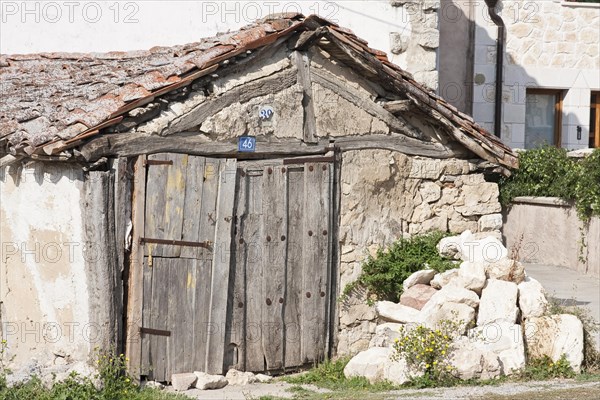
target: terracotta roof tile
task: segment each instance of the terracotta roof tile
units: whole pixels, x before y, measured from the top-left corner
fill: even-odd
[[[267,45],[298,30],[324,30],[330,39],[346,47],[364,62],[396,86],[418,105],[445,117],[453,127],[461,131],[455,138],[460,141],[473,140],[479,143],[480,156],[486,156],[491,152],[504,154],[504,158],[497,157],[496,162],[513,167],[517,156],[494,136],[475,124],[471,118],[461,113],[430,90],[415,81],[410,73],[391,63],[384,52],[370,48],[367,42],[359,38],[350,30],[315,15],[305,17],[297,12],[269,16],[236,32],[225,33],[189,44],[170,47],[154,47],[148,50],[101,53],[51,53],[12,55],[0,55],[0,98],[0,139],[8,138],[13,153],[27,149],[27,153],[35,151],[35,147],[62,139],[72,144],[96,134],[104,128],[121,121],[124,114],[216,70],[221,62],[249,50]],[[50,154],[61,151],[54,144]]]

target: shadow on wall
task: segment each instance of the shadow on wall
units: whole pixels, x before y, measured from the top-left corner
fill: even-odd
[[[537,78],[531,75],[523,66],[516,64],[512,53],[517,42],[509,27],[517,24],[526,25],[531,24],[535,25],[542,16],[538,4],[508,2],[500,0],[497,8],[508,28],[504,46],[501,140],[513,148],[532,148],[547,144],[557,144],[569,148],[582,147],[575,142],[589,137],[588,121],[582,121],[578,115],[567,108],[560,116],[555,113],[555,103],[581,95],[582,90],[590,91],[582,83],[580,87],[542,87]],[[496,50],[497,28],[493,22],[484,3],[467,0],[452,0],[442,3],[439,11],[440,43],[438,58],[440,88],[440,95],[463,112],[473,116],[476,121],[490,132],[494,131],[495,112]],[[533,94],[532,91],[542,89],[553,89],[553,92]],[[537,46],[530,44],[521,51],[528,51]],[[579,78],[572,83],[578,85]],[[561,128],[555,130],[555,124]]]
[[[35,183],[39,186],[46,184],[56,184],[63,180],[74,182],[83,182],[85,178],[84,173],[81,168],[73,164],[72,167],[65,168],[65,163],[53,163],[35,162],[25,166],[23,164],[17,163],[4,168],[0,168],[0,183],[3,185],[10,183],[16,187],[18,187],[23,184],[31,183]]]

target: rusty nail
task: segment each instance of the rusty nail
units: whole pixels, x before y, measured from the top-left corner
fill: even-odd
[[[322,234],[325,235],[327,235],[328,231],[327,230],[323,230]]]
[[[239,302],[238,304],[238,308],[243,308],[244,304],[243,302]]]
[[[272,303],[271,299],[267,298],[266,301],[266,303],[269,307]]]
[[[244,239],[242,238],[239,239],[239,244],[243,244],[244,243]]]
[[[241,177],[245,177],[246,175],[245,171],[244,170],[240,170],[240,173]]]
[[[313,234],[313,233],[310,229],[308,232],[309,237],[310,236],[314,235]]]
[[[271,237],[269,234],[266,238],[266,239],[269,243],[271,241]]]
[[[322,168],[323,171],[326,171],[327,170],[327,166],[325,165],[323,165]]]
[[[321,291],[320,294],[321,297],[325,297],[325,295],[326,295],[324,291]]]
[[[285,173],[286,172],[286,168],[284,167],[282,167],[281,170],[282,173]]]
[[[273,171],[271,167],[269,167],[267,171],[268,171],[268,174],[272,174]]]
[[[309,298],[311,297],[311,293],[310,292],[306,292],[306,297]]]
[[[314,168],[311,164],[309,167],[309,171],[311,171],[312,172]]]
[[[283,304],[284,300],[283,298],[279,298],[279,303],[282,304]]]
[[[287,236],[283,235],[281,237],[281,241],[285,241],[286,237]]]

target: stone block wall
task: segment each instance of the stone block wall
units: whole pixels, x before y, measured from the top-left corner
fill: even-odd
[[[402,29],[397,32],[390,32],[390,40],[391,60],[413,74],[417,81],[426,85],[435,90],[438,90],[437,50],[439,46],[440,38],[438,24],[438,10],[441,2],[432,0],[390,0],[393,7],[398,7],[403,9],[402,15],[408,19],[409,26],[401,26]]]
[[[600,27],[600,4],[567,2],[559,0],[530,2],[519,0],[502,0],[498,9],[507,27],[505,44],[502,129],[502,141],[515,148],[523,148],[525,144],[526,93],[528,88],[559,89],[563,91],[563,107],[560,145],[570,149],[586,148],[588,144],[591,91],[600,91],[600,77],[598,73],[600,66],[600,43],[597,38]],[[484,2],[477,2],[475,16],[476,29],[473,85],[473,118],[488,130],[493,130],[494,114],[496,47],[497,28],[490,18]],[[577,133],[578,125],[582,130],[579,140]]]
[[[452,159],[444,160],[408,156],[396,152],[380,150],[363,150],[344,153],[342,162],[341,189],[340,254],[341,258],[339,287],[340,291],[349,283],[357,279],[361,271],[361,264],[368,254],[375,252],[379,246],[388,245],[399,238],[434,230],[449,231],[459,233],[469,229],[473,232],[495,232],[499,238],[502,225],[501,206],[498,200],[498,188],[496,183],[486,182],[483,175],[477,172],[474,165],[465,160]],[[351,354],[366,349],[376,327],[374,308],[366,305],[364,295],[357,294],[338,304],[339,316],[338,355]]]

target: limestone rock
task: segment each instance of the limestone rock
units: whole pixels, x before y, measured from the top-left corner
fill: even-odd
[[[545,295],[545,291],[542,285],[535,279],[528,277],[518,285],[518,302],[522,315],[522,317],[526,319],[532,317],[542,317],[548,308],[548,302]]]
[[[469,331],[468,336],[474,339],[474,345],[481,349],[492,352],[498,356],[502,369],[503,375],[510,375],[515,372],[522,369],[525,365],[525,348],[522,329],[520,325],[511,323],[504,321],[498,321],[483,326],[477,327]]]
[[[239,371],[235,369],[230,369],[227,373],[225,377],[230,385],[245,385],[255,383],[258,381],[255,375],[251,372],[245,372]]]
[[[407,278],[403,283],[404,290],[406,290],[413,286],[417,284],[423,284],[427,285],[432,280],[436,273],[436,271],[431,269],[421,270],[414,273]]]
[[[453,278],[458,276],[459,269],[455,268],[456,269],[451,269],[441,273],[436,274],[430,283],[431,287],[436,289],[440,289],[449,283]]]
[[[430,181],[426,181],[421,184],[419,191],[423,200],[428,203],[434,202],[440,199],[441,195],[441,188],[435,183]]]
[[[503,225],[503,221],[502,214],[498,213],[496,214],[490,214],[481,216],[478,222],[478,228],[479,232],[497,231],[501,230]]]
[[[359,304],[354,304],[347,308],[347,312],[342,315],[340,319],[340,324],[343,326],[353,326],[361,323],[362,321],[373,320],[376,318],[376,313],[372,306],[369,306],[363,302]]]
[[[399,331],[403,324],[397,323],[384,323],[377,326],[375,334],[370,342],[369,347],[390,347],[394,344],[394,340],[401,337]]]
[[[518,261],[509,259],[507,256],[497,261],[486,264],[486,277],[513,282],[519,284],[525,280],[525,270],[523,264]]]
[[[171,377],[171,383],[175,391],[185,391],[193,387],[198,377],[193,373],[180,373],[178,374],[173,374]]]
[[[416,373],[411,372],[405,360],[401,359],[397,361],[390,359],[394,352],[393,349],[386,347],[374,347],[359,353],[350,360],[344,369],[344,374],[347,378],[354,377],[365,377],[371,383],[375,383],[383,380],[387,380],[396,385],[400,385],[409,381]]]
[[[380,318],[389,321],[393,322],[406,323],[420,323],[420,315],[419,311],[411,307],[405,306],[401,304],[397,304],[389,301],[380,301],[375,304],[376,311]]]
[[[256,374],[255,377],[258,383],[267,383],[272,381],[273,379],[273,377],[265,374]]]
[[[400,304],[419,310],[421,310],[424,306],[437,291],[437,290],[428,285],[422,284],[417,284],[404,291],[400,298]]]
[[[430,303],[433,304],[442,304],[446,302],[450,302],[454,303],[465,304],[473,308],[478,308],[480,300],[476,293],[463,287],[451,285],[447,285],[433,295],[428,304]]]
[[[545,355],[556,361],[560,358],[562,354],[566,354],[566,357],[574,371],[579,372],[583,361],[584,339],[583,324],[576,316],[568,314],[563,314],[536,318],[536,317],[528,319],[525,325],[528,333],[526,337],[529,358],[539,358]]]
[[[477,321],[477,325],[481,326],[498,321],[505,321],[511,324],[516,322],[518,315],[517,301],[518,289],[516,283],[493,279],[489,279],[486,286],[483,290],[481,296]]]
[[[488,236],[481,239],[475,239],[474,235],[468,240],[463,240],[461,248],[462,260],[473,262],[483,262],[490,263],[495,262],[507,257],[508,251],[499,239],[492,236]]]
[[[467,236],[471,234],[470,230],[465,232],[459,236],[454,236],[446,237],[441,239],[437,246],[439,254],[443,257],[451,258],[456,259],[461,259],[461,254],[462,242]]]
[[[463,380],[476,379],[491,379],[501,375],[501,368],[499,359],[493,352],[477,347],[468,337],[462,336],[456,339],[452,345],[453,350],[449,359],[450,363],[457,369],[454,372],[456,377]]]
[[[460,286],[480,294],[486,282],[485,267],[482,262],[471,262],[465,261],[460,265],[458,276],[451,280],[450,279],[449,285]]]
[[[214,375],[208,374],[204,372],[198,371],[193,371],[197,378],[195,385],[196,388],[202,390],[207,390],[220,389],[224,387],[228,384],[228,380],[224,376],[220,375]]]
[[[165,385],[159,382],[155,381],[148,381],[143,384],[143,387],[148,388],[159,390],[163,390],[165,387]]]
[[[423,308],[421,317],[424,325],[430,329],[437,329],[440,327],[442,320],[451,320],[456,322],[459,324],[458,331],[460,334],[464,334],[468,326],[474,321],[475,315],[475,310],[471,307],[465,304],[449,302],[439,303],[432,303],[430,302]]]
[[[359,353],[350,360],[344,369],[344,374],[347,378],[354,377],[365,377],[371,383],[383,380],[383,366],[390,358],[393,352],[392,348],[384,347],[374,347]]]

